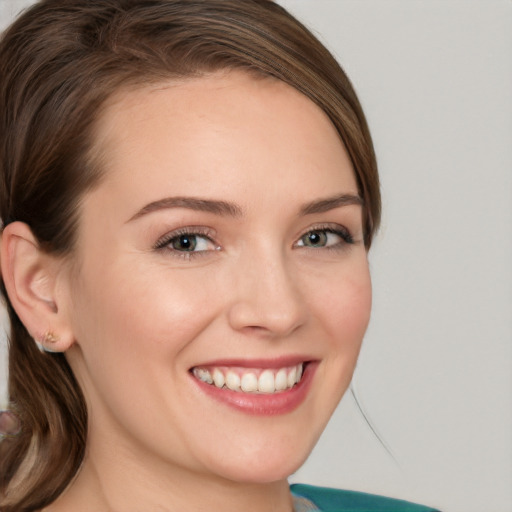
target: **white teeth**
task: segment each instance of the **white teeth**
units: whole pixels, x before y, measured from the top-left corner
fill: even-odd
[[[292,387],[297,381],[297,368],[295,367],[293,367],[288,374],[287,381],[287,383],[288,387]]]
[[[226,375],[226,387],[234,391],[238,391],[240,388],[241,380],[239,376],[235,373],[231,371],[228,371]]]
[[[301,364],[297,365],[297,373],[296,382],[298,383],[300,380],[302,376],[303,370],[303,366],[304,365]]]
[[[277,369],[248,369],[238,368],[216,367],[208,369],[197,367],[193,368],[193,373],[196,378],[208,384],[214,385],[218,388],[226,388],[238,392],[270,394],[287,390],[293,388],[301,379],[303,372],[303,363],[294,366]]]
[[[274,373],[270,370],[267,369],[262,372],[258,380],[258,391],[265,393],[273,393],[275,390],[275,382]]]
[[[194,375],[200,380],[209,384],[213,384],[213,380],[211,375],[209,371],[201,368],[194,368]]]
[[[275,378],[275,388],[278,392],[279,391],[285,390],[288,386],[287,377],[287,373],[286,369],[282,368],[276,373]]]
[[[248,372],[243,375],[241,379],[241,386],[242,391],[247,392],[254,392],[258,390],[258,380],[255,374],[250,372]]]
[[[215,368],[213,372],[213,381],[216,387],[221,388],[224,386],[225,382],[225,378],[223,373],[217,368]]]

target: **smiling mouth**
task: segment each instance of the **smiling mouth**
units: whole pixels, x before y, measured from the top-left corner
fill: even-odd
[[[200,381],[220,389],[227,389],[233,391],[242,393],[263,394],[274,394],[284,392],[293,388],[301,381],[306,363],[300,363],[296,365],[279,368],[251,368],[222,366],[202,367],[201,366],[195,367],[191,370],[192,375]]]

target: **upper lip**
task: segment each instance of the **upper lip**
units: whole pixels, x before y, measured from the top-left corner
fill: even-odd
[[[309,356],[297,355],[293,355],[291,356],[283,356],[275,358],[239,358],[219,359],[207,361],[195,365],[191,368],[200,367],[232,367],[273,369],[294,366],[303,363],[311,362],[316,359]]]

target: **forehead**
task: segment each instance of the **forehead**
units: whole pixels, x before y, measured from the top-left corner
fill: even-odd
[[[325,113],[308,98],[290,86],[274,79],[257,77],[241,72],[225,72],[178,82],[171,82],[140,89],[123,91],[117,94],[103,112],[95,132],[95,148],[101,156],[106,186],[122,187],[138,183],[140,201],[157,200],[159,195],[197,195],[230,196],[243,202],[245,192],[267,194],[269,186],[285,193],[293,186],[298,200],[307,201],[312,194],[323,196],[332,195],[333,190],[358,194],[351,163],[337,132]]]

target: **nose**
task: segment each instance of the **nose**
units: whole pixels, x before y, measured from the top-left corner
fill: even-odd
[[[307,312],[300,285],[294,277],[292,268],[283,254],[276,255],[274,251],[268,254],[253,254],[245,259],[239,264],[232,281],[232,299],[228,312],[228,321],[234,330],[247,333],[255,333],[271,337],[286,337],[305,323]]]

